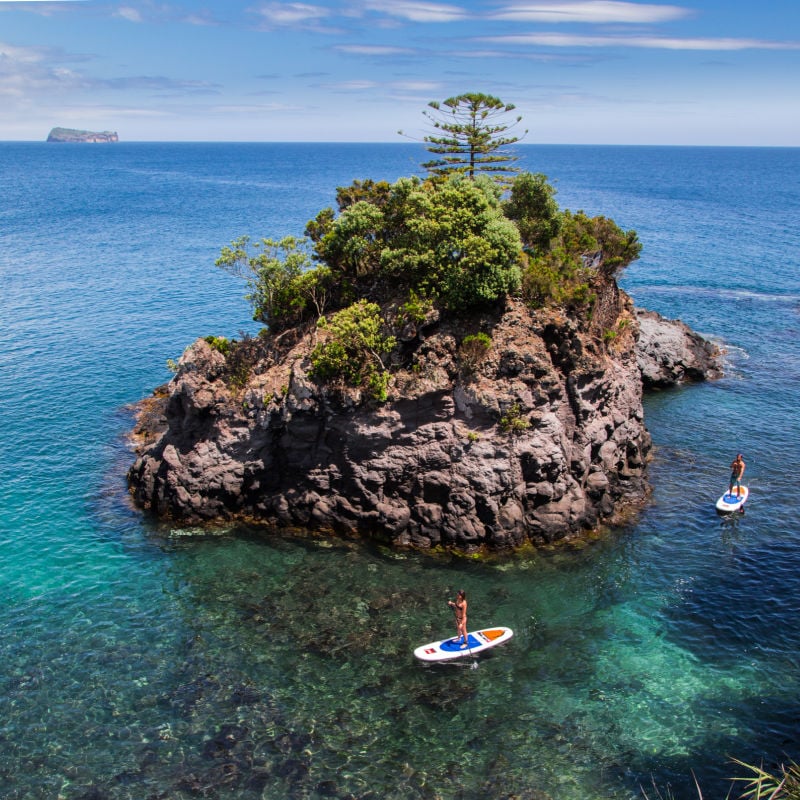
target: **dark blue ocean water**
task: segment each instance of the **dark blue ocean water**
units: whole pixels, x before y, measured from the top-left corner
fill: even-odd
[[[796,507],[800,385],[800,149],[527,146],[522,165],[551,177],[561,206],[606,215],[639,233],[645,251],[622,281],[639,304],[683,320],[728,348],[727,376],[718,382],[652,395],[645,407],[655,445],[653,501],[637,521],[586,546],[486,563],[397,554],[358,543],[269,538],[239,528],[211,538],[154,525],[129,507],[125,494],[130,406],[170,376],[165,364],[198,336],[254,330],[240,283],[212,266],[219,249],[234,237],[300,235],[306,221],[334,199],[335,187],[359,178],[392,179],[415,172],[425,153],[416,145],[123,144],[106,147],[0,143],[0,758],[0,798],[288,797],[475,798],[518,796],[564,800],[634,799],[653,780],[679,800],[694,797],[693,769],[708,800],[724,796],[734,757],[766,764],[800,755],[800,538]],[[412,662],[412,647],[451,632],[446,598],[461,585],[469,591],[472,623],[513,626],[516,639],[474,669],[427,669]],[[722,520],[713,509],[735,452],[744,452],[752,496],[745,516]]]

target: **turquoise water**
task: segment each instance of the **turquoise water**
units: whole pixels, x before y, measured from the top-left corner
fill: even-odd
[[[651,395],[645,410],[655,445],[653,502],[633,524],[579,548],[483,563],[387,552],[368,544],[274,537],[239,528],[212,537],[158,525],[129,507],[124,485],[132,404],[170,377],[165,364],[197,336],[253,330],[241,284],[212,266],[218,250],[236,236],[301,234],[305,221],[333,200],[334,188],[357,178],[393,178],[413,172],[424,154],[417,146],[126,144],[103,148],[0,143],[0,382],[0,541],[2,548],[0,599],[0,798],[290,797],[475,798],[518,796],[570,800],[639,798],[641,785],[670,786],[677,800],[693,797],[691,769],[709,799],[725,796],[731,756],[767,764],[800,754],[800,539],[793,502],[800,388],[799,149],[523,147],[525,166],[555,180],[562,206],[605,214],[638,231],[645,251],[623,280],[639,304],[682,319],[728,347],[728,376],[720,382]],[[504,624],[515,629],[515,640],[481,658],[478,669],[418,666],[410,655],[415,646],[454,631],[446,599],[462,586],[468,592],[473,625]],[[744,452],[752,495],[745,516],[722,520],[712,510],[736,451]]]

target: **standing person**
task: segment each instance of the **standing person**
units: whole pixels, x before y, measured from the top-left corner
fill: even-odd
[[[468,644],[467,621],[467,601],[465,591],[462,589],[457,592],[455,601],[449,600],[448,604],[454,611],[457,627],[457,635],[453,641],[455,643],[463,636],[463,642],[460,649],[466,648]]]
[[[733,493],[734,484],[736,487],[736,496],[740,496],[741,482],[746,466],[741,453],[738,453],[731,465],[731,475],[729,489],[729,494]]]

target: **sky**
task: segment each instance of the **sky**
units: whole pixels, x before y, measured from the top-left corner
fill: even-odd
[[[800,146],[800,0],[689,0],[671,3],[612,0],[514,0],[431,2],[424,0],[197,0],[0,0],[0,140],[44,140],[52,126],[117,131],[121,141],[409,141],[431,132],[423,113],[428,103],[468,92],[484,92],[515,105],[530,144],[620,144]]]

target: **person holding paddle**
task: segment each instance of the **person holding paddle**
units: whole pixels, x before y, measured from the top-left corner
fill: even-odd
[[[732,494],[734,485],[736,486],[736,492],[737,498],[740,494],[741,486],[741,482],[745,469],[745,464],[741,453],[739,453],[731,464],[731,475],[729,489],[729,494]]]
[[[465,590],[461,589],[457,593],[455,601],[449,600],[448,605],[453,609],[457,626],[457,636],[452,640],[455,644],[463,635],[463,642],[460,649],[465,649],[468,645],[467,620],[467,602]]]

